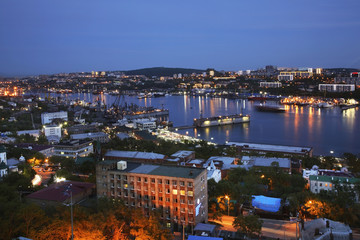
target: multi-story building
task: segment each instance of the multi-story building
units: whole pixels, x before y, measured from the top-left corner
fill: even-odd
[[[284,72],[280,72],[279,76],[284,75],[293,75],[295,77],[305,78],[312,77],[313,75],[312,69],[308,69],[308,71],[296,71]]]
[[[278,75],[278,81],[293,81],[294,77],[293,75],[289,74],[285,75],[286,74],[282,75]]]
[[[356,178],[346,177],[335,176],[315,175],[310,175],[309,179],[310,191],[314,193],[321,193],[319,192],[323,190],[326,191],[331,191],[335,188],[335,184],[345,185],[351,188],[352,190],[355,186],[355,185],[360,183],[360,179]],[[358,202],[358,194],[356,194],[356,202]]]
[[[167,227],[171,227],[176,230],[183,225],[188,226],[194,226],[198,223],[203,222],[207,222],[208,218],[207,179],[207,169],[178,166],[155,165],[126,161],[112,161],[106,160],[99,163],[96,168],[97,180],[97,194],[99,198],[103,196],[123,200],[126,206],[143,209],[145,215],[148,216],[150,212],[156,210],[160,212],[162,221],[166,222]]]
[[[344,92],[355,91],[355,85],[353,84],[319,84],[319,91],[336,92]]]
[[[82,157],[88,156],[90,154],[94,152],[92,141],[82,140],[71,140],[73,141],[62,142],[56,145],[54,145],[54,155],[56,156],[69,157],[76,158],[77,156]]]
[[[282,84],[279,82],[260,82],[260,87],[265,88],[278,88],[282,87]]]
[[[358,72],[354,72],[350,74],[350,77],[335,77],[334,82],[335,83],[352,84],[357,85],[355,86],[360,86],[360,76]]]
[[[60,138],[61,138],[62,134],[61,130],[61,126],[51,125],[47,126],[42,127],[44,128],[44,133],[46,137],[52,136],[56,136]]]
[[[90,139],[94,141],[98,141],[102,143],[105,143],[110,141],[109,137],[106,133],[102,132],[93,132],[89,133],[73,134],[70,137],[71,139],[80,140]]]
[[[68,121],[68,113],[64,111],[59,111],[61,112],[44,113],[41,114],[41,120],[43,125],[46,124],[51,124],[53,120],[57,119],[61,119],[65,121]]]

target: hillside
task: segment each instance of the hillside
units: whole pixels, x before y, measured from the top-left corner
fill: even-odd
[[[184,74],[201,73],[205,71],[205,70],[194,69],[180,68],[173,68],[159,67],[155,67],[153,68],[148,68],[133,70],[127,71],[123,71],[125,74],[130,75],[146,75],[147,77],[158,76],[172,76],[175,74],[181,73]]]

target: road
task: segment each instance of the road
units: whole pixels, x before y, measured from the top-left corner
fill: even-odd
[[[296,226],[294,222],[291,222],[283,220],[264,219],[260,219],[263,220],[262,232],[262,235],[265,236],[273,238],[286,239],[296,239]],[[234,218],[235,217],[229,216],[223,216],[222,218],[222,222],[218,221],[213,221],[222,225],[221,230],[232,231],[236,232],[236,228],[235,230],[232,225]]]
[[[44,169],[43,168],[32,168],[37,172],[35,173],[41,177],[41,183],[39,184],[45,185],[43,184],[47,184],[52,174],[55,174],[55,172],[49,171],[44,171]],[[41,169],[41,171],[39,170]]]

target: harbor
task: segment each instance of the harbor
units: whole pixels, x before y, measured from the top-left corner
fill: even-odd
[[[340,106],[329,108],[320,108],[309,105],[282,105],[287,110],[283,113],[265,112],[256,110],[258,102],[239,99],[217,98],[202,96],[177,95],[152,98],[138,99],[137,96],[131,96],[125,95],[126,104],[136,104],[143,107],[151,107],[159,109],[168,109],[169,113],[169,121],[173,123],[171,130],[179,133],[197,138],[222,144],[228,141],[263,143],[272,143],[286,145],[305,145],[314,147],[314,154],[321,155],[327,155],[332,151],[336,155],[346,152],[357,152],[360,147],[357,137],[360,133],[360,126],[357,124],[360,120],[359,106],[342,111]],[[242,114],[251,116],[251,121],[246,123],[198,128],[193,128],[194,118],[198,119],[202,111],[203,117],[208,118],[214,116],[224,116],[243,113]],[[57,96],[63,99],[74,100],[79,99],[85,102],[91,102],[96,101],[97,97],[90,93],[62,94],[51,93],[53,97]],[[99,95],[105,105],[110,107],[115,100],[116,96],[108,94]],[[279,105],[277,101],[267,101],[266,104],[270,104]],[[46,96],[45,92],[42,97]]]

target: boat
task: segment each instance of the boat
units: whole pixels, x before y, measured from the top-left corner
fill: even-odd
[[[270,105],[257,105],[256,108],[258,111],[273,112],[285,112],[286,110],[284,106]]]
[[[250,116],[248,115],[238,114],[234,114],[236,115],[220,116],[205,118],[194,119],[194,127],[205,127],[216,126],[225,125],[242,123],[246,123],[250,121]]]
[[[269,99],[268,97],[262,96],[249,96],[248,99],[250,101],[265,101]]]
[[[317,107],[322,108],[329,108],[333,107],[333,105],[328,103],[329,102],[321,102],[317,104]]]
[[[345,110],[353,108],[355,108],[359,105],[357,104],[346,104],[348,105],[343,105],[341,106],[341,110]]]
[[[250,101],[264,101],[269,100],[276,101],[280,99],[280,97],[279,96],[271,95],[253,95],[246,98]]]
[[[153,95],[155,97],[164,97],[165,96],[165,92],[154,92]]]

